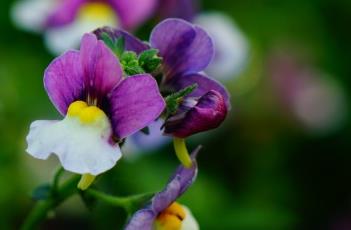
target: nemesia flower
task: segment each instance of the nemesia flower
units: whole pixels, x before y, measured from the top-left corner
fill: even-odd
[[[195,219],[188,208],[175,202],[193,183],[196,179],[198,168],[197,170],[196,155],[200,149],[199,147],[192,153],[191,158],[193,162],[191,169],[180,165],[169,181],[165,189],[154,196],[149,205],[135,213],[131,218],[124,230],[198,230],[199,226]]]
[[[53,153],[58,157],[64,169],[78,174],[89,175],[88,179],[113,167],[121,156],[120,149],[116,141],[124,138],[136,132],[156,120],[165,107],[165,103],[159,92],[157,83],[150,74],[141,74],[123,78],[121,66],[117,58],[112,52],[102,41],[98,41],[94,34],[85,34],[82,39],[80,51],[73,50],[65,53],[54,60],[47,68],[44,75],[44,85],[50,99],[60,113],[65,117],[60,121],[36,121],[32,123],[27,139],[28,146],[27,152],[38,159],[46,159]]]
[[[98,27],[109,25],[130,30],[135,28],[146,20],[154,11],[156,4],[156,0],[64,0],[21,0],[14,5],[12,12],[14,22],[20,27],[30,31],[39,32],[45,31],[45,40],[48,47],[54,54],[59,54],[67,49],[74,48],[78,45],[81,37],[84,33],[89,32]]]
[[[212,36],[215,46],[215,56],[213,60],[205,70],[205,72],[219,80],[228,80],[239,75],[247,64],[249,57],[249,45],[247,39],[241,31],[237,24],[228,16],[222,13],[216,12],[200,13],[194,18],[193,22],[203,27]]]
[[[153,30],[150,37],[150,43],[151,47],[158,49],[160,56],[164,59],[162,64],[164,76],[162,88],[176,92],[195,83],[199,86],[193,92],[185,97],[183,102],[176,114],[169,117],[165,123],[165,134],[170,134],[176,137],[184,138],[193,134],[218,127],[223,121],[227,114],[227,110],[230,106],[229,95],[225,88],[220,83],[200,72],[206,68],[213,58],[214,52],[214,48],[212,40],[208,34],[200,27],[189,23],[180,19],[167,19],[157,25]]]

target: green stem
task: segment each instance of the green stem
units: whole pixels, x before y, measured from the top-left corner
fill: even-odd
[[[30,213],[25,220],[21,228],[23,230],[37,229],[39,224],[44,220],[45,220],[47,216],[49,211],[53,210],[55,208],[61,203],[68,198],[78,192],[77,185],[78,182],[80,178],[79,176],[74,176],[71,178],[62,185],[61,188],[57,189],[54,196],[50,196],[48,199],[37,202],[37,203],[31,211]]]
[[[59,168],[55,171],[53,180],[52,185],[52,191],[54,192],[58,190],[59,185],[59,181],[61,177],[61,176],[64,172],[64,170],[62,166],[59,166],[61,167],[57,167]]]
[[[85,192],[89,195],[108,204],[115,206],[124,208],[126,212],[130,215],[131,214],[136,210],[133,209],[138,209],[148,201],[151,199],[154,194],[155,193],[151,193],[141,194],[131,196],[123,197],[119,197],[111,195],[92,189],[89,189]]]
[[[126,208],[124,207],[128,206],[129,201],[128,198],[124,197],[118,197],[101,192],[93,189],[90,189],[86,191],[89,195],[94,197],[109,204],[116,206]]]

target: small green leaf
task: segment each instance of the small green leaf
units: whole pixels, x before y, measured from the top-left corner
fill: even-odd
[[[116,39],[113,39],[108,33],[104,32],[102,33],[101,34],[101,38],[106,45],[119,57],[123,54],[125,46],[125,40],[122,36]]]
[[[139,64],[145,71],[146,72],[151,73],[155,71],[159,66],[161,64],[162,58],[161,59],[158,55],[157,57],[158,50],[156,49],[150,49],[142,52],[139,56],[138,60]]]
[[[43,184],[37,187],[36,187],[32,193],[32,198],[37,201],[42,200],[44,200],[50,197],[52,190],[52,186],[49,184]]]
[[[136,53],[131,51],[127,51],[123,53],[120,59],[122,65],[124,70],[125,74],[129,76],[132,75],[143,73],[145,73],[143,68],[139,66],[139,65]]]
[[[186,87],[179,91],[169,95],[165,98],[166,103],[167,113],[168,115],[175,114],[178,109],[178,108],[184,97],[188,95],[194,91],[197,87],[197,84],[195,83],[191,85],[187,87]]]

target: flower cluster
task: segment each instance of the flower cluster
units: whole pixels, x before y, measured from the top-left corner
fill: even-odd
[[[156,194],[148,206],[135,213],[128,223],[125,229],[198,229],[198,225],[187,208],[174,202],[194,182],[197,172],[196,156],[199,148],[189,155],[185,143],[185,138],[197,133],[216,128],[223,122],[230,107],[229,94],[224,86],[203,72],[214,56],[214,45],[211,38],[203,28],[180,19],[165,19],[152,30],[149,42],[144,42],[125,31],[108,27],[104,27],[83,35],[81,41],[80,50],[69,50],[51,62],[44,74],[44,85],[49,97],[63,119],[54,121],[39,120],[32,123],[27,138],[28,147],[27,152],[36,158],[47,159],[51,154],[55,154],[65,170],[82,175],[78,188],[85,190],[93,183],[96,176],[112,168],[123,155],[121,148],[125,139],[138,132],[147,132],[147,126],[151,127],[161,122],[164,135],[173,137],[175,151],[182,164],[171,179],[164,191]]]

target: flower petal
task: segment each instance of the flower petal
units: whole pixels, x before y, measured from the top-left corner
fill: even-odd
[[[11,10],[11,15],[14,22],[18,27],[25,29],[29,31],[39,32],[43,30],[45,26],[46,20],[48,16],[52,10],[56,5],[56,1],[38,0],[22,0],[16,2]]]
[[[47,20],[46,25],[48,27],[58,27],[69,24],[70,23],[74,20],[80,8],[86,1],[87,0],[62,0],[61,2],[60,0],[60,5],[56,7],[56,10],[50,14]]]
[[[157,5],[157,0],[109,0],[110,4],[115,8],[120,19],[122,27],[126,29],[133,29],[137,27],[138,25],[142,23],[151,16],[155,9],[156,3]]]
[[[152,204],[153,210],[157,213],[161,212],[166,208],[185,192],[194,182],[197,176],[198,169],[196,159],[196,157],[201,148],[199,145],[192,153],[191,157],[193,161],[193,166],[190,168],[186,168],[182,165],[178,167],[174,174],[172,175],[170,180],[168,183],[166,188],[161,192],[156,194],[152,200]]]
[[[169,83],[170,87],[177,91],[182,89],[195,83],[199,86],[192,92],[192,93],[187,96],[192,97],[200,97],[202,96],[211,90],[214,90],[220,93],[223,97],[225,101],[228,108],[230,108],[230,95],[229,93],[223,85],[219,82],[203,74],[197,73],[193,74],[191,74],[180,76],[171,80]]]
[[[85,78],[84,81],[86,88],[90,98],[99,99],[106,97],[109,92],[122,80],[122,74],[123,74],[121,66],[117,58],[107,46],[101,41],[97,40],[97,38],[94,34],[90,33],[91,34],[85,34],[82,39],[80,51],[80,56]]]
[[[151,34],[150,42],[152,47],[159,49],[160,55],[163,59],[167,78],[169,79],[175,76],[182,75],[185,73],[192,73],[201,71],[209,64],[214,54],[214,49],[212,40],[208,34],[204,30],[197,26],[195,26],[181,19],[166,19],[154,28]]]
[[[227,114],[227,108],[223,97],[218,91],[211,90],[200,98],[197,104],[192,108],[187,111],[172,116],[166,120],[165,125],[165,134],[169,134],[180,138],[184,138],[199,132],[201,132],[216,128],[223,122]]]
[[[46,159],[53,153],[58,157],[65,170],[80,174],[84,174],[88,173],[93,175],[97,175],[113,167],[121,156],[120,147],[116,144],[113,145],[108,142],[111,135],[111,127],[102,129],[85,125],[81,125],[75,118],[66,118],[61,121],[36,121],[31,124],[30,131],[27,137],[28,146],[27,151],[30,155],[40,159]]]
[[[115,18],[108,14],[103,17],[96,18],[92,15],[88,15],[83,17],[78,18],[71,23],[60,27],[48,28],[45,32],[45,42],[50,51],[54,54],[60,54],[66,50],[74,48],[78,48],[82,37],[86,32],[92,31],[97,28],[101,26],[116,26],[116,22]]]
[[[127,136],[132,134],[145,127],[152,122],[157,119],[164,109],[165,103],[158,89],[157,83],[151,75],[147,74],[140,74],[128,78],[122,81],[112,92],[110,96],[110,113],[115,135],[120,138],[124,138]]]
[[[185,217],[182,222],[182,230],[198,230],[200,229],[199,225],[189,208],[183,205],[182,206],[183,210],[184,208],[185,213]]]
[[[66,114],[67,109],[70,104],[74,101],[82,99],[85,95],[85,92],[83,80],[83,71],[81,67],[80,60],[80,56],[78,51],[68,51],[54,60],[50,64],[45,71],[44,76],[44,86],[47,92],[50,99],[57,109],[62,115]]]
[[[125,228],[125,230],[152,230],[153,222],[157,215],[150,209],[141,209],[133,215],[133,216],[130,220]]]
[[[121,37],[125,38],[124,39],[125,46],[125,50],[129,51],[133,51],[137,53],[138,54],[145,50],[150,49],[149,45],[148,45],[132,35],[125,31],[105,26],[107,27],[100,28],[94,31],[95,35],[100,39],[102,38],[102,33],[107,33],[112,39],[116,40]]]
[[[171,137],[163,135],[162,127],[164,123],[164,119],[159,119],[148,125],[149,134],[146,134],[140,131],[134,134],[127,139],[123,147],[123,151],[126,147],[129,149],[130,154],[138,154],[147,152],[152,151],[161,147],[171,142]],[[125,155],[125,150],[124,152]]]

